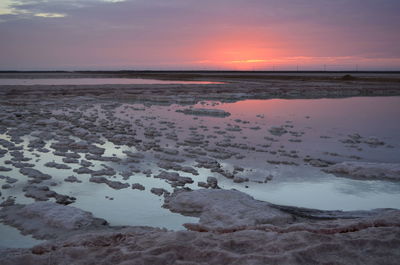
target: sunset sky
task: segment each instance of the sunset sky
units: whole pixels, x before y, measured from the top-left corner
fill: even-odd
[[[140,69],[214,69],[253,70],[322,70],[325,66],[327,70],[384,70],[400,70],[400,0],[394,0],[124,0],[0,0],[0,70],[72,70],[89,69],[93,70]]]

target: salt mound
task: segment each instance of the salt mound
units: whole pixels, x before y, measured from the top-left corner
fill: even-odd
[[[393,180],[400,181],[400,164],[392,163],[394,164],[388,163],[379,163],[357,162],[341,162],[343,163],[335,164],[323,170],[329,173],[344,174],[356,178],[360,179]]]
[[[171,196],[167,197],[164,206],[174,212],[178,212],[182,214],[200,217],[199,224],[205,227],[209,230],[216,229],[233,229],[237,227],[265,224],[274,224],[276,225],[289,223],[293,220],[292,216],[272,207],[269,203],[256,200],[252,197],[244,193],[234,190],[207,190],[203,189],[189,192],[174,192]],[[188,223],[186,227],[191,226]]]

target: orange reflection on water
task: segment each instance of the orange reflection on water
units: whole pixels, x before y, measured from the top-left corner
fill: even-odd
[[[285,112],[290,111],[295,111],[298,106],[300,100],[296,100],[296,103],[291,106],[288,104],[288,100],[276,99],[272,99],[270,100],[247,100],[241,101],[231,104],[224,104],[223,108],[228,111],[236,113],[243,113],[250,114],[254,115],[260,113],[272,113],[276,114]]]

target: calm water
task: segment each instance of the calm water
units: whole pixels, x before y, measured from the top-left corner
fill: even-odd
[[[219,84],[222,82],[196,81],[188,81],[166,80],[149,79],[131,78],[73,78],[35,79],[8,79],[0,78],[0,85],[96,85],[119,84]]]
[[[0,223],[0,248],[28,248],[38,244],[41,243],[46,242],[42,240],[37,240],[33,238],[29,235],[23,235],[15,228]]]

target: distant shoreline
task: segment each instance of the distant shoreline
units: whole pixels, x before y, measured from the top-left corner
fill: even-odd
[[[290,70],[286,71],[284,70],[274,71],[268,70],[264,71],[254,70],[255,71],[243,70],[70,70],[72,71],[66,70],[0,70],[0,74],[9,73],[93,73],[105,73],[110,74],[131,73],[135,74],[142,73],[261,73],[270,74],[279,73],[279,74],[283,73],[294,74],[292,73],[307,74],[333,74],[340,73],[344,74],[348,73],[353,74],[366,74],[370,73],[389,74],[400,74],[400,70],[387,71],[387,70],[367,70],[358,71],[352,70],[348,71],[344,70],[336,71],[324,71],[304,70],[300,71]]]
[[[338,72],[279,73],[263,72],[169,72],[70,72],[0,73],[0,78],[19,79],[67,79],[90,78],[133,78],[160,80],[222,82],[207,85],[197,84],[122,84],[74,85],[0,85],[0,98],[8,100],[12,97],[36,98],[78,96],[92,96],[98,98],[107,98],[137,101],[156,102],[166,104],[171,104],[184,101],[194,103],[203,100],[218,100],[222,102],[230,102],[248,99],[262,99],[281,98],[292,99],[321,98],[337,98],[363,96],[400,96],[400,73],[388,75],[376,72],[372,73],[359,73],[355,74]]]
[[[382,72],[376,71],[366,72],[338,71],[298,71],[300,72],[292,71],[137,71],[123,70],[121,71],[0,71],[0,79],[4,78],[19,79],[50,78],[134,78],[185,81],[202,81],[225,82],[255,82],[264,83],[274,81],[319,82],[323,81],[334,82],[361,82],[384,83],[389,83],[396,84],[400,83],[400,71],[396,72]]]

